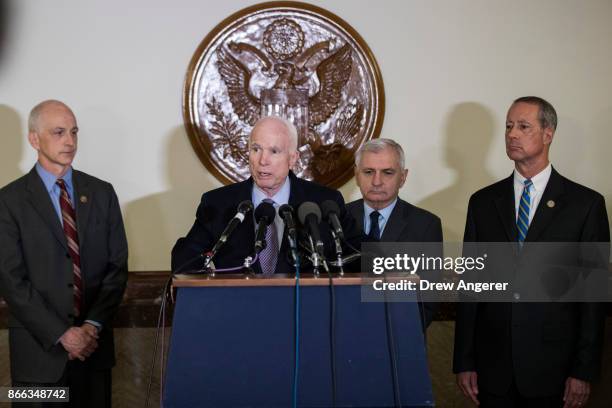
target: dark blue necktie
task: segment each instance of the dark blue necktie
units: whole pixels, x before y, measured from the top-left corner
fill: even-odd
[[[368,239],[371,241],[379,241],[380,239],[380,234],[379,219],[380,213],[377,211],[373,211],[370,215],[370,230],[368,235]]]

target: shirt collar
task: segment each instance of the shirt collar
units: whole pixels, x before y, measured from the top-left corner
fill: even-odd
[[[537,192],[543,192],[547,184],[552,172],[552,166],[550,162],[543,170],[531,178],[533,184],[532,189]],[[520,185],[520,188],[523,188],[526,178],[523,176],[515,169],[514,172],[514,183]]]
[[[58,177],[44,169],[38,161],[35,166],[37,172],[43,182],[47,191],[50,193],[55,186],[58,179]],[[62,178],[66,185],[70,193],[72,189],[72,168],[71,166]]]
[[[274,201],[277,207],[278,206],[288,203],[290,194],[290,180],[288,176],[280,190],[273,196],[269,197],[253,182],[252,201],[255,208],[265,199],[270,199]]]
[[[384,220],[387,220],[390,216],[397,202],[397,196],[394,201],[386,207],[382,209],[378,210],[376,210],[368,205],[365,200],[363,201],[364,205],[365,217],[369,217],[372,212],[377,211],[378,211],[380,215],[382,215]]]

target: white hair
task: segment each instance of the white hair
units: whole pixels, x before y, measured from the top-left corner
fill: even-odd
[[[379,139],[374,139],[367,142],[360,147],[355,154],[355,163],[358,168],[359,166],[364,152],[370,152],[377,153],[387,148],[391,149],[397,153],[399,165],[402,170],[405,169],[405,157],[404,152],[402,148],[398,143],[391,139],[383,138],[377,138]]]
[[[264,116],[259,119],[252,128],[251,135],[253,134],[257,127],[264,123],[269,121],[273,121],[282,124],[286,130],[286,133],[289,138],[291,150],[297,150],[298,146],[298,137],[297,130],[295,126],[292,122],[285,118],[277,116]]]

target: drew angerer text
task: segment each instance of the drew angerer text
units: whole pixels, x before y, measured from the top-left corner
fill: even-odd
[[[461,280],[454,282],[433,282],[423,279],[418,281],[406,279],[401,279],[389,281],[385,281],[382,279],[377,279],[372,282],[373,289],[377,291],[413,291],[417,290],[424,291],[471,291],[477,293],[485,291],[503,291],[507,290],[508,282],[468,282]]]

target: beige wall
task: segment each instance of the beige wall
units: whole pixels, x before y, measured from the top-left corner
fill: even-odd
[[[611,160],[612,144],[609,131],[612,127],[612,3],[608,1],[495,1],[481,0],[409,1],[334,0],[313,2],[343,17],[361,33],[379,61],[386,86],[387,106],[383,135],[399,140],[406,150],[410,175],[401,197],[437,213],[443,220],[446,240],[461,240],[467,201],[471,192],[510,173],[512,166],[505,156],[502,137],[506,109],[513,98],[532,93],[549,99],[559,111],[560,124],[552,150],[552,162],[563,174],[600,191],[612,206]],[[182,125],[181,94],[186,67],[194,50],[207,32],[226,16],[253,2],[233,0],[219,1],[194,0],[82,1],[9,0],[8,23],[0,27],[5,37],[0,53],[0,186],[29,170],[36,158],[25,138],[27,113],[36,102],[51,97],[64,100],[75,109],[81,130],[80,151],[74,166],[112,182],[120,197],[130,241],[130,267],[134,270],[169,269],[169,252],[175,240],[189,229],[201,192],[221,185],[203,168],[190,146]],[[360,196],[352,180],[341,189],[347,200]]]

